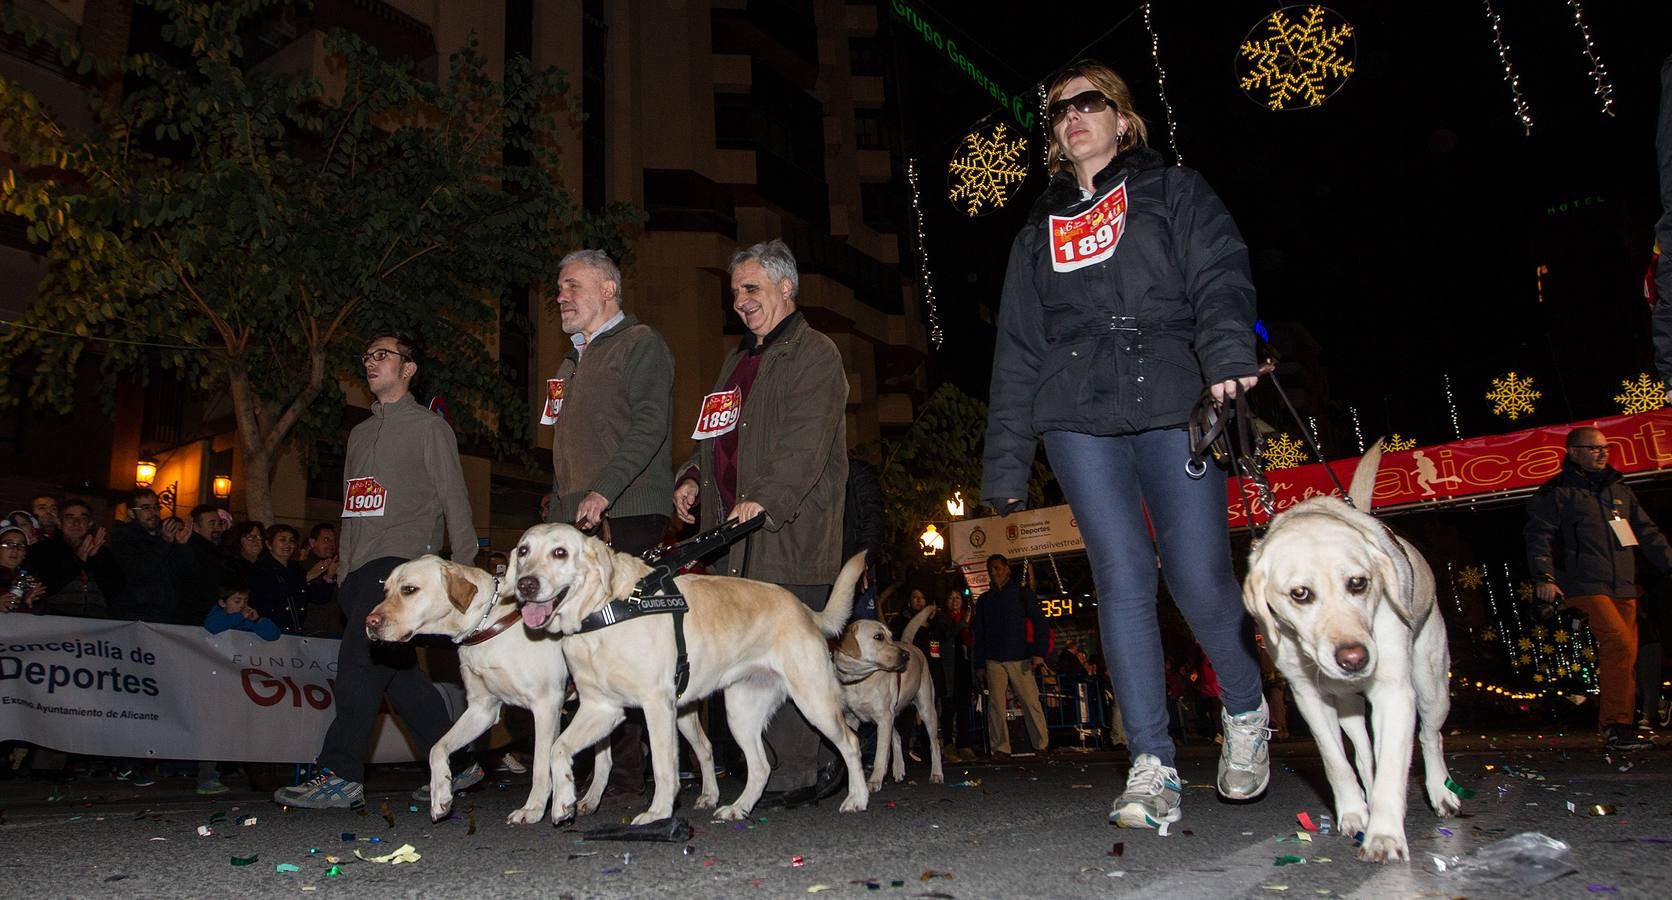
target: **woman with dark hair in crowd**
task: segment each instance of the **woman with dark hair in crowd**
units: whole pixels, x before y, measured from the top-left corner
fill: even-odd
[[[265,553],[264,525],[254,521],[243,521],[233,524],[224,531],[221,540],[221,548],[227,559],[227,583],[249,586],[253,566]]]
[[[306,584],[303,574],[291,562],[299,543],[300,533],[296,528],[285,524],[274,524],[265,530],[265,552],[250,566],[250,604],[261,616],[276,622],[286,634],[302,634],[304,629],[306,609]]]

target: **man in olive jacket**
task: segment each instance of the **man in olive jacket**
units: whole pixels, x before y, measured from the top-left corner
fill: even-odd
[[[663,336],[622,310],[620,270],[604,251],[589,249],[570,253],[561,261],[557,299],[562,327],[574,346],[548,383],[541,423],[553,425],[553,497],[547,521],[571,523],[585,530],[600,528],[600,534],[616,551],[637,555],[658,545],[667,527],[672,486],[670,420],[674,363]],[[645,776],[642,714],[633,709],[610,741],[613,761],[608,788],[618,792],[642,793]]]
[[[1560,600],[1585,611],[1599,647],[1599,718],[1607,748],[1621,750],[1651,747],[1653,742],[1634,728],[1635,672],[1638,639],[1636,618],[1638,590],[1635,575],[1635,550],[1639,550],[1662,575],[1672,573],[1672,548],[1622,479],[1621,473],[1608,465],[1609,444],[1600,429],[1581,426],[1570,431],[1566,440],[1567,456],[1561,473],[1540,488],[1530,503],[1524,535],[1537,598],[1548,605]]]
[[[701,527],[706,530],[727,521],[765,516],[764,527],[733,547],[717,574],[746,577],[783,586],[813,610],[823,609],[841,562],[843,512],[848,466],[845,421],[848,388],[843,361],[834,343],[807,323],[794,304],[799,281],[794,257],[782,241],[772,240],[735,253],[730,264],[733,306],[749,332],[723,365],[712,392],[704,400],[693,435],[698,447],[684,468],[674,495],[675,510],[684,522],[697,522],[691,508],[700,502]],[[777,761],[767,786],[786,806],[814,798],[819,777],[819,736],[788,702],[770,721],[765,734]]]

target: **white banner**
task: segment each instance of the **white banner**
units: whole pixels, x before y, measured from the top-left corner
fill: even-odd
[[[949,545],[952,562],[961,568],[972,591],[979,593],[988,587],[985,560],[994,553],[1004,554],[1014,565],[1021,559],[1053,553],[1083,551],[1085,544],[1068,505],[1060,505],[1034,510],[1028,510],[1001,517],[991,517],[951,522],[949,528]]]
[[[228,631],[214,636],[200,628],[135,622],[13,614],[0,619],[0,739],[26,741],[65,752],[116,757],[289,763],[314,761],[333,717],[338,640],[284,636],[270,643],[249,632]],[[370,762],[401,762],[416,759],[414,746],[386,714],[375,730]]]

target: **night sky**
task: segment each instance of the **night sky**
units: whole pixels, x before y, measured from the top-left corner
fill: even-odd
[[[1474,2],[1339,2],[1331,6],[1356,27],[1356,73],[1320,108],[1272,113],[1237,87],[1237,46],[1275,5],[1244,0],[1157,2],[1154,19],[1182,154],[1221,193],[1250,245],[1262,316],[1282,357],[1284,385],[1321,424],[1329,457],[1352,454],[1348,406],[1357,406],[1367,438],[1394,430],[1426,444],[1452,439],[1441,374],[1451,375],[1465,436],[1613,414],[1620,381],[1652,368],[1641,283],[1659,210],[1653,143],[1661,61],[1672,51],[1672,4],[1585,1],[1584,16],[1612,84],[1615,116],[1605,116],[1567,3],[1495,1],[1534,122],[1530,138],[1516,119],[1483,6]],[[1045,181],[1038,165],[1018,201],[991,216],[970,220],[944,201],[945,166],[965,131],[998,108],[967,76],[905,27],[887,0],[880,6],[902,72],[897,108],[901,146],[922,165],[928,239],[948,344],[931,358],[932,382],[949,381],[985,398],[995,313],[1007,247]],[[1141,4],[1044,4],[1033,19],[977,16],[990,5],[908,0],[978,66],[1011,92],[1021,91],[1080,55],[1101,58],[1129,79],[1156,148],[1171,157]],[[1492,377],[1513,370],[1532,377],[1544,395],[1534,416],[1512,423],[1492,415],[1483,397]],[[1280,428],[1295,429],[1277,416],[1267,389],[1260,405]],[[1536,266],[1547,265],[1541,304]]]

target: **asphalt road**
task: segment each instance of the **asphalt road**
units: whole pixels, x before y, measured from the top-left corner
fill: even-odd
[[[1125,753],[1068,751],[1041,758],[948,765],[946,785],[928,785],[926,766],[909,767],[914,782],[886,785],[863,814],[838,814],[834,802],[792,811],[758,810],[747,827],[690,816],[696,834],[682,845],[585,841],[575,826],[508,826],[503,819],[525,797],[526,778],[491,779],[459,799],[456,818],[433,825],[405,794],[424,779],[415,767],[379,770],[370,781],[366,811],[285,811],[247,789],[212,800],[195,797],[189,778],[141,788],[99,777],[72,781],[56,801],[52,784],[30,776],[0,781],[0,894],[9,897],[185,897],[314,893],[358,896],[721,897],[1069,897],[1480,897],[1672,896],[1672,748],[1606,756],[1591,735],[1453,735],[1448,745],[1454,778],[1477,793],[1461,818],[1442,822],[1429,811],[1414,780],[1407,826],[1413,861],[1382,866],[1357,862],[1351,837],[1314,835],[1309,843],[1296,840],[1296,813],[1329,813],[1316,751],[1308,740],[1275,744],[1273,787],[1259,802],[1230,806],[1213,796],[1214,747],[1186,747],[1179,764],[1187,785],[1184,818],[1167,837],[1106,825],[1107,806],[1124,778]],[[1569,843],[1575,872],[1540,885],[1523,885],[1479,864],[1475,851],[1521,832],[1538,832]],[[618,822],[642,809],[643,799],[614,799],[580,828]],[[410,843],[422,859],[398,866],[357,860],[392,852]],[[1465,867],[1440,873],[1433,858],[1463,857]],[[740,789],[737,778],[721,779],[722,802]],[[1285,855],[1306,861],[1276,865]]]

